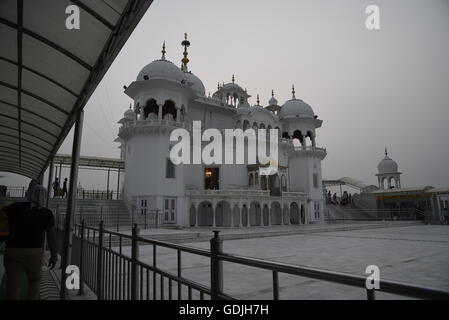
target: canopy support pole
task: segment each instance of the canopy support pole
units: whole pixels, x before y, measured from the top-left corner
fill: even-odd
[[[53,158],[50,162],[48,174],[47,192],[46,205],[47,209],[48,208],[50,195],[51,193],[52,182],[53,176],[53,167],[54,165]]]
[[[61,266],[60,299],[65,301],[66,295],[66,286],[65,288],[66,275],[65,271],[68,265],[70,265],[71,260],[72,242],[72,237],[75,213],[76,211],[77,187],[78,173],[78,164],[80,155],[80,151],[82,132],[84,114],[83,110],[79,110],[76,115],[76,120],[73,141],[70,174],[70,184],[67,203],[67,210],[65,218],[64,231],[64,237]]]

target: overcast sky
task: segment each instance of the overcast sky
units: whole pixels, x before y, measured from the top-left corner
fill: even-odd
[[[277,1],[235,0],[222,1],[208,0],[155,0],[143,18],[86,106],[82,148],[82,155],[119,157],[118,144],[113,142],[117,135],[119,120],[132,101],[123,93],[122,85],[129,85],[144,66],[160,56],[162,41],[166,41],[168,59],[179,65],[182,57],[182,42],[184,32],[188,32],[191,45],[189,52],[189,69],[202,79],[207,92],[214,93],[218,82],[229,82],[233,73],[238,84],[247,89],[254,104],[257,93],[265,106],[273,88],[280,104],[291,98],[291,84],[295,84],[297,97],[310,104],[324,124],[317,132],[317,145],[327,148],[328,154],[323,163],[323,177],[329,179],[348,176],[376,185],[377,164],[384,157],[384,147],[388,148],[390,157],[397,161],[402,174],[402,186],[449,186],[449,0],[318,0],[281,0]],[[381,31],[368,31],[365,26],[365,8],[372,4],[380,7]],[[86,188],[104,188],[106,176],[81,172],[79,181]],[[60,153],[69,153],[71,149],[71,133],[61,148]],[[18,178],[2,178],[0,184],[22,184]]]

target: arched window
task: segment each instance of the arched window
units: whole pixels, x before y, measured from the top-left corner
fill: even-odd
[[[282,134],[282,138],[287,139],[289,139],[289,135],[288,132],[283,132]]]
[[[244,120],[243,125],[243,130],[245,130],[249,128],[250,124],[248,120]]]
[[[253,179],[253,175],[254,174],[250,173],[249,178],[249,187],[252,187],[254,183]]]
[[[176,110],[175,103],[171,100],[166,100],[162,108],[162,118],[166,120],[176,120],[177,111]]]
[[[259,175],[257,171],[255,174],[255,185],[258,186],[259,184]]]
[[[149,99],[146,104],[143,110],[144,112],[144,118],[147,119],[150,114],[154,114],[156,117],[156,118],[158,117],[159,107],[157,104],[155,99]],[[155,116],[151,117],[154,118],[154,117]]]
[[[261,129],[265,129],[265,126],[262,122],[259,127]]]

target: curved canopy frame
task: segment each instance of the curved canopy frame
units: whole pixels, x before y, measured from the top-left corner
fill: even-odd
[[[0,4],[0,37],[2,44],[0,48],[0,171],[14,172],[35,179],[41,177],[75,122],[77,112],[82,109],[134,29],[152,2],[152,0],[1,0]],[[66,8],[71,5],[78,6],[80,14],[80,30],[69,30],[66,26],[66,19],[70,16],[66,12]]]

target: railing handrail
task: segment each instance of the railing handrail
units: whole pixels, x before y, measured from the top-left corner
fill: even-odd
[[[231,254],[222,253],[218,255],[218,258],[224,261],[245,265],[278,272],[300,276],[358,287],[366,290],[366,277],[339,272],[323,269],[301,266],[269,261],[256,258],[247,257]],[[397,294],[416,298],[425,299],[429,298],[438,299],[449,299],[449,291],[428,287],[412,285],[402,282],[387,280],[379,280],[380,289],[375,290],[393,294]]]

